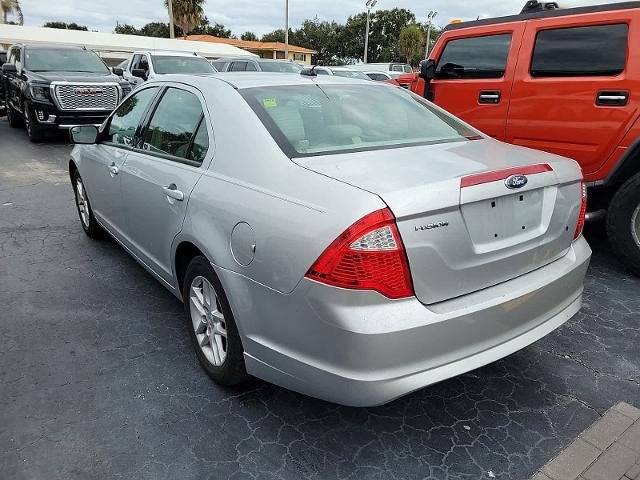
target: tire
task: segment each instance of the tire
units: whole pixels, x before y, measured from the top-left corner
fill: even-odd
[[[607,232],[609,240],[614,250],[633,273],[640,276],[640,172],[623,184],[613,197],[607,213]]]
[[[44,131],[38,127],[29,104],[25,102],[24,107],[24,123],[29,139],[33,143],[39,143],[43,141],[44,137]]]
[[[18,128],[22,126],[22,122],[19,115],[15,111],[9,104],[8,100],[8,96],[5,98],[6,114],[8,122],[11,128]]]
[[[225,386],[236,385],[245,381],[249,378],[246,372],[243,347],[234,318],[225,293],[219,280],[209,261],[203,256],[197,256],[191,261],[186,270],[182,291],[186,321],[197,357],[205,371],[215,382]],[[226,337],[216,334],[224,330]],[[209,282],[207,288],[203,281]],[[207,302],[211,308],[206,308]],[[205,292],[209,288],[209,295]],[[205,311],[210,314],[204,316]]]
[[[100,239],[104,237],[104,232],[101,226],[97,222],[94,215],[83,183],[79,172],[76,170],[73,176],[73,186],[78,214],[82,228],[87,236],[93,239]]]

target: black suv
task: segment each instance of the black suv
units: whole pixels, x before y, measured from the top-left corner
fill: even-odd
[[[2,74],[0,71],[0,116],[3,116],[5,113],[5,99],[3,83],[2,78]],[[4,64],[6,61],[7,56],[6,52],[0,52],[0,66]]]
[[[100,125],[115,108],[123,97],[128,94],[131,88],[130,84],[119,77],[117,71],[111,72],[102,60],[95,52],[79,47],[67,47],[55,45],[34,45],[16,44],[9,49],[7,61],[2,67],[2,80],[6,102],[6,113],[10,126],[17,127],[24,125],[32,142],[42,141],[46,130],[68,129],[73,126],[90,124]]]

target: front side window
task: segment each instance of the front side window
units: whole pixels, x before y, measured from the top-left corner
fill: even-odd
[[[256,65],[252,62],[248,62],[246,66],[246,71],[253,71],[253,72],[257,71],[257,69]]]
[[[136,54],[138,55],[134,55],[131,63],[130,70],[138,69],[141,56],[140,54]]]
[[[211,64],[205,58],[193,56],[192,57],[174,56],[165,56],[153,55],[152,59],[154,70],[157,74],[198,74],[215,73],[215,70]]]
[[[404,65],[404,72],[407,73],[412,73],[413,71],[412,67],[409,65]]]
[[[152,100],[158,91],[159,87],[154,87],[141,90],[131,96],[120,105],[112,117],[110,121],[108,132],[104,140],[111,143],[128,146],[132,146],[136,131],[144,114]]]
[[[477,79],[500,78],[504,76],[508,56],[511,44],[511,34],[499,34],[486,36],[457,39],[452,40],[447,43],[438,62],[436,70],[436,79]]]
[[[203,117],[203,112],[201,104],[197,96],[190,92],[175,88],[168,88],[157,106],[148,126],[144,132],[142,148],[152,153],[184,159],[188,159],[191,145],[191,141]]]
[[[24,63],[26,69],[35,72],[45,72],[49,71],[72,72],[97,73],[108,74],[109,70],[100,57],[93,51],[79,48],[28,48],[25,55]]]
[[[536,77],[606,76],[619,74],[624,71],[627,53],[628,24],[614,24],[557,29],[540,31],[537,35],[531,67],[531,76]]]
[[[401,65],[392,65],[391,70],[391,71],[398,72],[403,72],[403,66]]]
[[[478,133],[466,127],[453,118],[437,110],[420,97],[401,89],[383,88],[377,85],[369,85],[364,84],[279,86],[248,88],[240,92],[284,152],[291,157],[298,157],[429,144],[464,140],[478,136]]]

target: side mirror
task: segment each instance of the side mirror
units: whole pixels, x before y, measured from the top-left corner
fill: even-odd
[[[2,65],[2,72],[5,73],[17,73],[17,68],[15,64],[6,63]]]
[[[421,62],[420,67],[420,77],[426,81],[429,81],[435,78],[436,70],[436,63],[434,59],[429,59]]]
[[[92,125],[84,125],[82,126],[75,126],[70,129],[69,133],[71,142],[75,144],[95,144],[97,140],[98,134],[98,128]]]
[[[140,79],[146,80],[147,78],[147,74],[145,70],[141,69],[133,69],[131,72],[131,74],[135,77],[142,78]]]
[[[123,69],[118,67],[113,67],[112,70],[112,72],[116,75],[120,77],[123,77],[124,73]]]

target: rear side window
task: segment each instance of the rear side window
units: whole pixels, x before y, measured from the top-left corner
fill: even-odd
[[[504,76],[508,56],[511,44],[511,33],[478,37],[457,39],[449,41],[446,45],[437,65],[436,78],[441,79],[477,79],[500,78]]]
[[[152,153],[184,159],[201,159],[206,151],[191,155],[192,139],[198,128],[202,122],[203,112],[201,104],[197,96],[187,91],[175,88],[169,88],[162,97],[155,110],[143,137],[143,149]],[[206,124],[199,139],[199,146],[208,145],[208,139],[206,143],[202,136],[206,134]]]
[[[241,71],[246,71],[247,63],[248,62],[232,62],[229,71],[234,71],[232,72]]]
[[[614,25],[603,25],[557,29],[540,31],[536,38],[530,74],[534,77],[606,76],[621,74],[625,67],[627,52],[628,24],[616,24]]]

